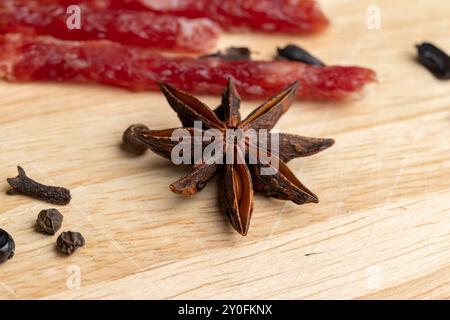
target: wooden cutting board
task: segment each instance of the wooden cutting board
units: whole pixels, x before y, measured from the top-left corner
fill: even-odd
[[[108,87],[61,84],[20,84],[0,83],[0,204],[0,225],[15,237],[17,248],[15,258],[0,267],[0,298],[146,298],[243,298],[450,298],[450,82],[438,81],[414,61],[416,43],[428,39],[450,52],[450,2],[438,0],[406,1],[371,0],[323,0],[323,8],[332,19],[330,30],[316,37],[245,34],[224,35],[220,43],[221,49],[231,45],[248,45],[262,58],[270,58],[277,46],[292,42],[300,44],[330,64],[353,64],[371,67],[378,72],[379,81],[362,100],[345,104],[297,102],[277,126],[281,131],[310,136],[336,138],[335,147],[313,157],[292,161],[289,167],[321,198],[319,204],[301,206],[257,196],[250,234],[244,238],[233,231],[219,206],[217,180],[211,182],[205,190],[190,199],[171,193],[167,186],[185,172],[152,153],[133,158],[118,147],[123,130],[131,123],[142,122],[155,129],[177,126],[177,117],[159,93],[133,93]],[[79,231],[85,235],[88,245],[69,258],[55,253],[55,238],[36,233],[33,228],[38,211],[52,206],[20,196],[7,196],[5,178],[15,176],[17,164],[22,165],[31,177],[47,183],[67,186],[72,190],[73,200],[70,205],[59,208],[65,217],[63,229]],[[367,11],[370,4],[376,4],[381,11],[381,30],[366,27]],[[257,101],[243,104],[244,115],[257,106]],[[217,105],[219,97],[205,97],[204,102]]]

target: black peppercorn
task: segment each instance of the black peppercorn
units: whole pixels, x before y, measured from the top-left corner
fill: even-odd
[[[39,214],[37,218],[36,225],[36,230],[41,232],[46,233],[53,235],[61,228],[63,220],[63,215],[56,209],[48,209],[46,210],[42,210]]]
[[[64,232],[58,237],[57,242],[57,249],[61,252],[66,254],[69,255],[73,254],[78,247],[83,247],[85,244],[85,240],[83,236],[79,233],[78,232],[66,231],[68,232]]]
[[[311,65],[323,66],[325,65],[322,61],[315,57],[304,49],[298,46],[290,44],[285,47],[277,49],[278,53],[276,58],[282,60],[296,61],[304,63]]]
[[[418,51],[418,61],[424,66],[437,78],[442,80],[446,80],[450,79],[450,58],[445,52],[434,45],[430,43],[425,42],[416,46]]]
[[[248,61],[252,60],[251,57],[251,52],[249,48],[245,47],[229,47],[223,51],[219,51],[215,53],[202,56],[200,58],[204,59],[205,58],[220,58],[225,60],[234,61]]]
[[[0,263],[2,263],[12,258],[13,258],[15,250],[15,243],[13,239],[5,230],[1,229],[0,230]]]
[[[138,135],[142,132],[148,130],[148,127],[142,124],[134,124],[127,128],[127,129],[123,134],[122,141],[123,139],[122,147],[126,150],[136,155],[142,155],[148,150],[148,146],[146,144],[139,140]]]

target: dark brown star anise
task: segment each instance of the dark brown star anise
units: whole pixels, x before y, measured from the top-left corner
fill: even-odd
[[[244,132],[269,132],[291,105],[294,99],[299,83],[295,83],[257,108],[242,121],[239,110],[241,99],[231,79],[223,95],[221,105],[214,111],[191,95],[181,91],[170,85],[161,83],[160,87],[170,105],[177,114],[184,127],[162,130],[144,130],[137,136],[154,152],[166,158],[171,159],[173,149],[181,140],[173,139],[172,134],[178,129],[182,129],[191,141],[193,149],[196,133],[204,134],[207,129],[216,129],[223,134],[219,139],[213,141],[221,145],[223,153],[218,155],[224,159],[232,151],[232,162],[222,161],[224,163],[194,159],[193,150],[188,156],[193,162],[192,169],[187,175],[170,185],[170,189],[177,194],[192,195],[203,189],[207,182],[218,172],[222,171],[222,200],[227,215],[233,227],[243,236],[248,233],[253,207],[253,196],[254,190],[270,197],[285,200],[290,200],[299,205],[318,201],[318,197],[301,183],[285,164],[294,158],[310,156],[334,145],[334,139],[318,139],[280,133],[278,137],[279,148],[273,148],[270,133],[266,136],[264,143],[259,140],[257,146],[247,136],[241,144],[234,140],[227,140],[226,129],[240,130]],[[256,155],[265,154],[270,156],[270,161],[263,157],[259,158],[250,152],[251,146],[255,147]],[[200,142],[202,151],[213,142],[204,142]],[[198,129],[193,123],[200,120],[203,129]],[[271,174],[262,174],[263,169],[274,169]]]

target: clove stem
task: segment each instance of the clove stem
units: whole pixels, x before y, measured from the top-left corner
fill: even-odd
[[[47,186],[37,182],[27,177],[25,172],[22,167],[18,166],[18,176],[14,178],[8,178],[7,181],[10,185],[11,189],[7,191],[7,195],[14,195],[19,194],[31,197],[37,199],[45,201],[52,204],[59,205],[65,205],[69,203],[71,199],[70,191],[66,188],[53,186]]]

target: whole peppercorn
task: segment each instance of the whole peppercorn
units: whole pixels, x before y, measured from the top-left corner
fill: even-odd
[[[56,209],[49,209],[45,210],[42,210],[39,214],[36,221],[36,230],[40,232],[47,233],[53,235],[61,228],[63,220],[63,215]]]
[[[416,46],[418,51],[418,61],[424,66],[437,78],[442,80],[446,80],[450,79],[450,56],[445,52],[431,43],[425,42]]]
[[[277,48],[278,54],[276,58],[282,60],[296,61],[304,63],[311,65],[325,66],[325,64],[317,58],[304,49],[296,45],[290,44],[283,48]]]
[[[136,155],[142,155],[148,150],[148,146],[138,138],[139,133],[149,130],[148,127],[142,124],[133,124],[125,130],[122,137],[123,143],[122,145],[124,149]]]
[[[2,263],[8,260],[13,258],[15,251],[15,243],[13,239],[5,230],[1,229],[0,230],[0,263]]]
[[[61,252],[66,254],[69,255],[73,254],[78,247],[83,247],[85,244],[85,240],[83,236],[79,233],[78,232],[66,231],[68,232],[63,232],[57,239],[57,249]]]

